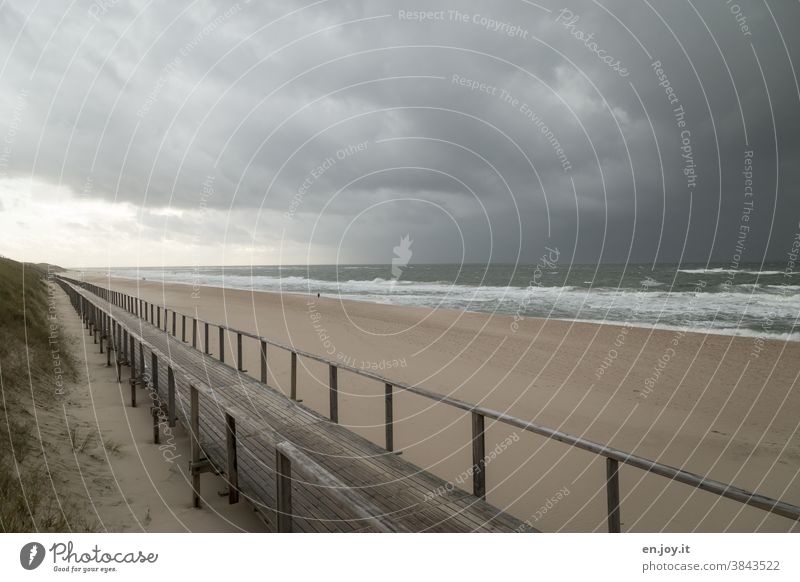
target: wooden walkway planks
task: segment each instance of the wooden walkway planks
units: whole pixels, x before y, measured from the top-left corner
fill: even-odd
[[[110,306],[112,317],[130,333],[138,346],[142,341],[145,373],[152,376],[151,362],[153,352],[158,356],[158,400],[168,402],[167,367],[171,365],[178,369],[188,370],[211,388],[211,393],[200,397],[199,439],[204,455],[217,473],[226,473],[226,423],[224,411],[233,408],[240,412],[236,418],[239,488],[241,495],[257,508],[271,528],[276,528],[276,482],[274,433],[292,444],[379,511],[399,531],[521,531],[523,523],[468,493],[455,489],[433,497],[430,492],[446,490],[446,482],[281,394],[242,372],[192,348],[190,344],[148,323],[121,308]],[[378,520],[359,518],[325,487],[293,473],[292,490],[293,524],[296,531],[371,531]],[[178,419],[188,428],[190,418],[190,379],[183,374],[175,373],[175,399]],[[109,304],[85,289],[70,284],[71,289],[97,307],[108,308]],[[137,357],[136,370],[143,369]]]

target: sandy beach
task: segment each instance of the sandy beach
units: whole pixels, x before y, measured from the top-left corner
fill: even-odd
[[[215,322],[256,333],[352,366],[373,369],[385,376],[492,408],[795,504],[800,503],[800,439],[798,432],[800,343],[530,318],[515,323],[512,317],[447,310],[390,306],[323,297],[268,293],[114,278],[111,288]],[[489,462],[487,479],[488,501],[544,531],[605,531],[605,464],[594,455],[500,425],[487,424],[486,449],[512,435],[515,443]],[[622,520],[624,531],[791,531],[794,522],[627,467],[621,470]],[[395,395],[395,447],[408,460],[470,491],[472,482],[462,474],[470,465],[470,427],[468,415],[411,394]],[[340,371],[340,423],[382,445],[383,439],[383,385]],[[300,358],[297,396],[313,409],[327,413],[327,369],[323,364]],[[270,347],[268,383],[288,394],[289,354]],[[244,367],[256,375],[259,369],[257,342],[244,340]],[[225,361],[232,361],[236,339],[228,338]],[[108,415],[123,414],[118,396]],[[211,333],[210,352],[218,354],[218,337]],[[87,276],[85,280],[102,285],[104,278]],[[147,432],[146,420],[130,425]],[[138,465],[131,470],[146,479]]]
[[[226,489],[224,480],[209,473],[203,474],[204,506],[201,510],[193,508],[188,470],[189,440],[188,433],[178,425],[169,448],[154,445],[152,434],[152,420],[148,403],[140,401],[136,408],[130,407],[127,377],[124,369],[122,385],[118,384],[114,367],[106,367],[106,357],[92,341],[64,293],[59,288],[55,294],[58,321],[64,341],[62,345],[78,363],[79,375],[75,381],[65,383],[63,395],[53,407],[36,406],[36,418],[41,450],[49,467],[57,477],[51,484],[60,504],[74,508],[93,531],[112,532],[220,532],[265,531],[264,525],[247,504],[228,505],[227,498],[215,494]]]

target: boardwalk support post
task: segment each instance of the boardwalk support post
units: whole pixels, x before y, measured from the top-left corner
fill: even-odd
[[[292,509],[291,474],[291,460],[276,447],[276,488],[277,510],[277,531],[280,533],[292,533]]]
[[[338,423],[338,369],[335,365],[331,364],[329,366],[329,381],[330,403],[330,420],[335,423]]]
[[[485,417],[479,413],[472,411],[472,446],[473,468],[473,495],[479,498],[485,499],[486,495],[485,470],[485,441],[484,437],[485,427]]]
[[[291,365],[290,394],[290,399],[297,401],[297,352],[291,352]]]
[[[175,380],[173,368],[169,365],[168,370],[168,395],[167,399],[168,417],[168,423],[169,427],[176,427],[176,419],[177,413],[175,403]]]
[[[129,381],[131,393],[131,407],[136,407],[136,384],[137,380],[136,373],[136,365],[135,342],[134,338],[131,334],[130,343],[130,377]]]
[[[261,382],[267,385],[267,343],[263,339],[260,343],[260,352],[261,374]]]
[[[608,529],[609,533],[621,533],[621,528],[620,506],[619,489],[619,465],[617,460],[606,457],[607,489],[608,521]]]
[[[393,451],[393,388],[392,384],[386,383],[385,386],[385,447],[387,451]]]
[[[198,468],[200,457],[199,428],[199,393],[197,389],[194,385],[190,385],[190,422],[191,444],[191,462],[193,505],[196,508],[200,508],[200,472]]]
[[[106,331],[108,338],[107,348],[106,351],[107,359],[106,366],[109,367],[111,366],[111,355],[113,339],[113,335],[110,330],[111,324],[109,318],[106,321]]]
[[[226,412],[225,414],[226,426],[227,470],[228,490],[229,504],[234,504],[239,501],[238,478],[238,466],[236,442],[236,419]]]

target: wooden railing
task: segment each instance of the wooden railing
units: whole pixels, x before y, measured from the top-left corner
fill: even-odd
[[[260,382],[267,384],[267,345],[290,352],[290,397],[297,401],[297,360],[299,356],[326,364],[329,368],[329,419],[338,423],[338,369],[385,384],[385,449],[393,452],[393,396],[395,388],[471,413],[472,429],[473,495],[486,498],[485,425],[486,418],[593,453],[606,459],[607,517],[609,533],[621,532],[619,470],[620,463],[729,499],[796,521],[800,521],[800,507],[627,452],[486,407],[474,404],[384,377],[366,370],[343,364],[278,341],[224,325],[207,321],[163,307],[164,315],[162,329],[161,307],[143,299],[92,284],[64,278],[71,283],[81,286],[107,301],[149,322],[168,333],[167,314],[172,313],[172,335],[177,337],[176,317],[181,316],[181,336],[186,342],[186,324],[190,319],[192,326],[191,345],[196,348],[198,325],[203,324],[204,334],[203,350],[209,355],[209,330],[213,327],[219,330],[219,360],[225,363],[225,331],[235,334],[237,347],[236,368],[243,372],[242,342],[244,337],[260,342]]]
[[[89,289],[82,283],[63,277],[57,277],[59,284],[67,293],[89,332],[103,353],[106,340],[107,365],[111,365],[111,351],[115,352],[117,379],[121,381],[121,367],[129,364],[131,375],[131,406],[136,407],[136,383],[144,382],[158,394],[159,378],[159,361],[167,363],[167,423],[174,428],[178,414],[176,404],[176,377],[181,376],[189,386],[189,413],[186,422],[190,434],[193,505],[200,508],[200,474],[209,468],[200,443],[200,396],[208,398],[224,418],[226,440],[225,457],[218,465],[224,466],[230,503],[239,502],[238,461],[236,422],[252,417],[247,411],[235,405],[222,405],[211,387],[138,334],[119,323],[110,309],[104,309],[69,288],[69,283]],[[265,440],[276,453],[275,465],[276,493],[276,520],[278,532],[291,532],[293,528],[292,491],[292,472],[297,472],[309,483],[313,483],[354,515],[354,520],[362,521],[372,529],[381,532],[406,532],[406,528],[383,517],[383,513],[369,501],[269,426],[261,417],[252,421],[259,426],[259,437]],[[158,445],[158,422],[154,413],[154,438]],[[147,367],[144,355],[144,347],[150,352],[151,362]],[[124,307],[115,297],[110,303],[119,307]],[[138,374],[136,361],[137,343],[139,355]]]

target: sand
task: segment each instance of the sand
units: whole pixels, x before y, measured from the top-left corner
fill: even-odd
[[[447,310],[390,306],[327,298],[115,279],[112,287],[211,321],[254,332],[352,366],[377,369],[382,375],[505,412],[795,504],[800,504],[800,436],[799,343],[529,318],[516,325],[512,317]],[[501,425],[487,424],[486,450],[516,432],[514,444],[489,462],[487,479],[488,501],[545,531],[603,531],[606,527],[605,462],[588,453]],[[623,531],[791,531],[796,523],[626,466],[621,472]],[[472,481],[462,473],[471,465],[469,415],[405,392],[395,397],[395,446],[408,460],[470,491]],[[340,423],[382,445],[383,441],[383,385],[340,371]],[[324,365],[300,358],[299,398],[316,410],[327,414],[327,370]],[[289,356],[285,351],[269,348],[269,385],[288,394]],[[259,368],[257,342],[245,339],[244,367],[257,375]],[[117,394],[103,414],[122,416]],[[211,330],[211,353],[218,353],[217,330]],[[231,362],[235,340],[228,337],[227,362]],[[146,431],[146,420],[130,424]],[[144,472],[138,461],[129,473]],[[86,278],[101,285],[103,277]]]
[[[62,504],[82,513],[84,521],[98,531],[119,532],[214,532],[265,531],[264,525],[245,502],[230,507],[226,498],[215,494],[226,489],[223,479],[207,473],[202,476],[203,509],[193,509],[188,469],[189,451],[189,435],[179,426],[175,428],[173,447],[161,449],[153,443],[150,410],[143,391],[139,390],[139,406],[130,408],[126,368],[123,372],[122,385],[118,384],[114,367],[105,367],[106,357],[92,341],[64,293],[56,292],[57,310],[66,348],[78,363],[79,375],[78,381],[66,383],[64,393],[53,407],[37,407],[37,424],[47,462],[56,477],[52,485]]]

